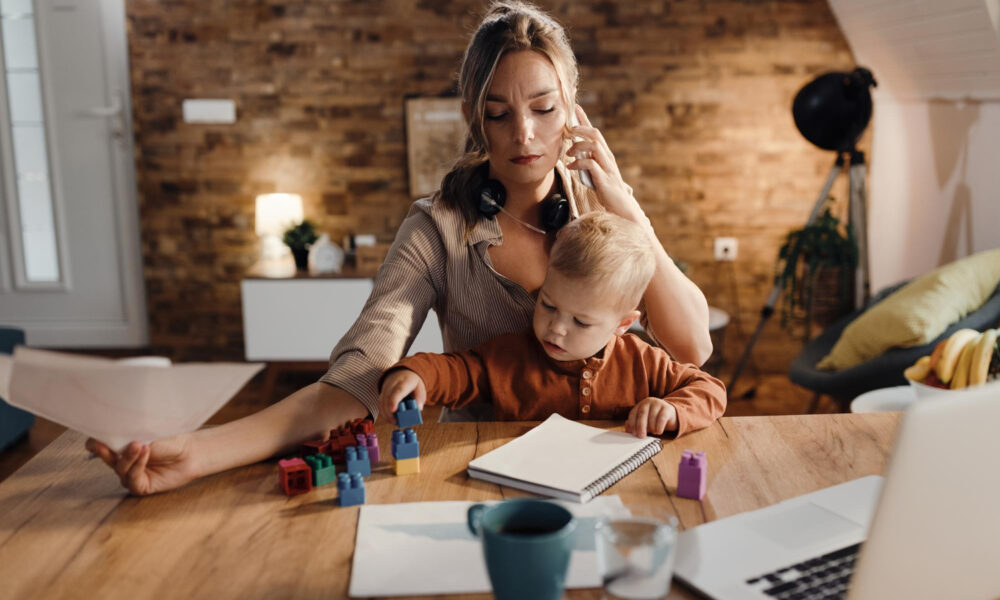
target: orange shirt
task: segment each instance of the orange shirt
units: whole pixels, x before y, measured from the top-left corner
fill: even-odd
[[[443,354],[420,353],[403,359],[388,370],[406,368],[417,373],[426,385],[429,405],[442,404],[457,409],[475,401],[492,402],[497,420],[542,420],[555,413],[571,419],[624,420],[633,406],[647,397],[664,398],[677,409],[678,430],[667,435],[679,435],[706,427],[723,414],[726,404],[726,391],[722,382],[692,365],[676,362],[662,349],[649,345],[633,334],[614,336],[598,356],[576,361],[556,361],[548,357],[530,329],[520,333],[503,335],[467,351]]]

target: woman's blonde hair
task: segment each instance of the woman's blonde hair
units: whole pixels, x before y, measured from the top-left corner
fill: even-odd
[[[581,280],[589,284],[604,297],[614,298],[616,308],[624,312],[636,309],[654,273],[656,266],[655,252],[650,240],[640,226],[619,216],[604,212],[592,212],[575,219],[560,230],[550,253],[549,268],[568,278]]]
[[[556,71],[567,116],[575,110],[575,96],[578,79],[577,65],[564,28],[540,9],[526,2],[515,0],[501,0],[491,5],[467,47],[459,74],[459,93],[466,111],[468,125],[464,152],[443,179],[437,199],[463,214],[467,235],[480,217],[478,210],[478,193],[487,176],[485,167],[489,152],[484,125],[484,118],[487,93],[499,60],[508,52],[524,50],[536,51],[545,56]],[[570,185],[580,214],[600,208],[595,194],[573,178],[562,185]],[[566,139],[570,139],[567,118]]]

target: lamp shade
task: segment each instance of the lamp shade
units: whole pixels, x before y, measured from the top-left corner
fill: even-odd
[[[298,194],[277,193],[256,196],[255,220],[255,231],[259,236],[274,235],[281,236],[286,229],[302,222],[304,217],[302,199]]]

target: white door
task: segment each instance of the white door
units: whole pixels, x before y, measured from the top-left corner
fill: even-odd
[[[24,328],[30,345],[57,347],[109,347],[145,345],[148,338],[142,275],[132,147],[124,0],[0,0],[3,76],[0,80],[0,193],[0,324]]]

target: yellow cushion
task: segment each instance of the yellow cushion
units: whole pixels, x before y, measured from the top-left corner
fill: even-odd
[[[927,344],[942,334],[947,327],[982,306],[1000,283],[1000,248],[979,253],[943,266],[912,281],[862,314],[848,325],[829,354],[818,363],[817,368],[825,370],[844,370],[876,357],[895,347],[912,347]]]

